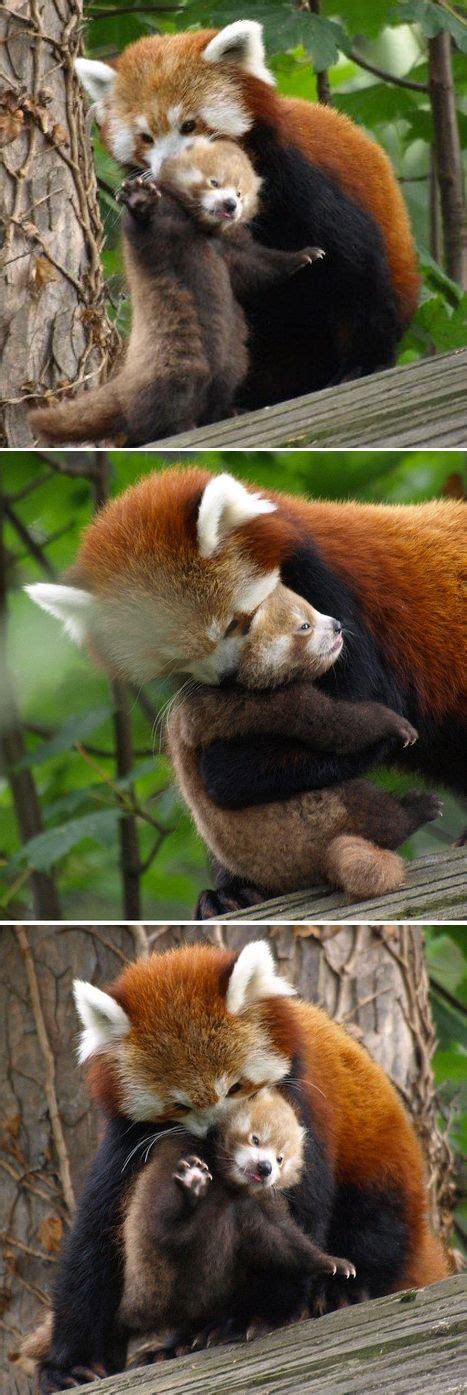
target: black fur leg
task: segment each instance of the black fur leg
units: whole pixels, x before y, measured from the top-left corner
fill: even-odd
[[[414,817],[414,830],[426,822],[433,821],[443,813],[443,802],[436,793],[429,793],[414,789],[401,796],[399,802]]]
[[[37,1386],[38,1395],[51,1395],[57,1391],[74,1388],[108,1377],[110,1372],[100,1363],[89,1367],[78,1365],[65,1369],[49,1364],[41,1366],[38,1373]]]
[[[245,884],[244,886],[239,885],[232,894],[222,890],[217,891],[211,890],[201,893],[195,908],[194,918],[197,922],[216,918],[224,914],[232,913],[256,905],[261,904],[264,900],[264,894],[249,885]]]

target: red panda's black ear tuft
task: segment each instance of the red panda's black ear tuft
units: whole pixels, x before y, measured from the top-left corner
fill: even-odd
[[[246,945],[239,955],[232,969],[226,995],[226,1008],[231,1013],[236,1016],[253,1004],[272,997],[294,995],[295,989],[279,975],[267,941],[257,941]]]

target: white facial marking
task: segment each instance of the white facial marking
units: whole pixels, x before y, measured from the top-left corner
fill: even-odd
[[[91,1056],[122,1040],[131,1031],[131,1023],[127,1015],[118,1003],[108,994],[86,981],[74,980],[73,991],[77,1011],[84,1029],[81,1035],[78,1055],[81,1063]]]
[[[276,1083],[287,1075],[290,1068],[290,1059],[284,1057],[265,1046],[264,1048],[259,1048],[249,1057],[245,1066],[245,1074],[253,1084]]]
[[[182,117],[183,108],[182,108],[181,104],[177,104],[168,108],[167,113],[167,118],[171,126],[175,128],[179,125]]]
[[[156,137],[153,146],[145,152],[145,159],[150,168],[153,175],[158,175],[165,160],[175,155],[184,149],[187,145],[191,143],[189,137],[181,135],[179,131],[175,130],[162,136]]]
[[[116,116],[113,116],[109,122],[109,133],[108,137],[112,152],[115,158],[121,163],[128,163],[133,159],[135,144],[135,139],[133,130],[129,127]]]
[[[218,685],[222,677],[234,672],[238,666],[242,649],[246,641],[246,636],[239,633],[220,640],[215,649],[203,659],[191,664],[188,670],[193,677],[199,681],[211,685]]]
[[[206,126],[217,134],[233,138],[238,138],[250,130],[253,124],[253,118],[247,111],[241,101],[232,93],[214,95],[200,106],[200,115]]]
[[[152,134],[151,129],[147,120],[143,114],[134,118],[134,123],[138,131],[150,135]]]

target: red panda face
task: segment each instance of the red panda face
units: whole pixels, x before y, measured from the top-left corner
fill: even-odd
[[[304,1165],[304,1144],[305,1132],[292,1108],[276,1090],[263,1089],[251,1099],[237,1104],[230,1111],[219,1131],[220,1149],[220,1165],[227,1179],[236,1186],[247,1187],[249,1191],[256,1192],[273,1187],[281,1189],[295,1185],[299,1181]]]
[[[217,226],[224,231],[239,221],[248,222],[254,217],[258,207],[258,196],[262,181],[255,173],[252,163],[242,149],[233,142],[225,140],[210,140],[205,137],[196,137],[187,150],[163,163],[159,185],[175,191],[179,190],[192,201],[197,220],[207,226]]]
[[[272,999],[280,1003],[294,991],[278,976],[267,943],[248,944],[238,957],[207,946],[188,947],[138,960],[127,968],[108,994],[88,984],[75,984],[75,999],[83,1027],[79,1059],[91,1061],[90,1082],[95,1095],[110,1111],[121,1113],[136,1121],[183,1122],[188,1129],[201,1136],[239,1102],[239,1094],[246,1096],[285,1077],[295,1050],[293,1019],[286,1042],[283,1014],[274,1029]]]
[[[308,602],[279,583],[253,615],[239,660],[236,675],[239,682],[250,688],[274,687],[282,682],[301,677],[314,678],[327,671],[338,659],[343,647],[342,629],[340,622],[315,610]]]
[[[227,475],[212,477],[200,469],[152,474],[117,498],[98,514],[86,533],[69,586],[41,583],[28,588],[31,598],[62,621],[74,641],[89,649],[94,659],[113,675],[139,683],[170,674],[188,674],[201,681],[214,684],[237,667],[246,634],[233,623],[237,614],[251,615],[278,583],[282,553],[289,540],[289,532],[272,503]]]
[[[140,39],[123,52],[115,67],[91,60],[77,59],[76,66],[79,77],[96,104],[96,116],[109,149],[119,163],[146,166],[157,176],[164,160],[182,152],[194,135],[220,135],[239,140],[248,132],[253,120],[243,94],[241,76],[247,74],[269,84],[273,81],[265,65],[261,26],[254,21],[243,20],[228,26],[217,33],[213,30]]]

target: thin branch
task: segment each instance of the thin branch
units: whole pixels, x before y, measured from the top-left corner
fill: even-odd
[[[381,69],[377,66],[365,59],[354,50],[350,50],[347,56],[358,66],[376,76],[384,81],[402,88],[409,90],[429,94],[429,85],[406,78],[403,78]]]
[[[0,1232],[0,1238],[2,1242],[11,1246],[33,1257],[53,1264],[57,1264],[57,1256],[53,1256],[45,1252],[42,1252],[22,1242],[7,1232]]]
[[[47,557],[41,545],[33,536],[28,528],[16,514],[7,500],[4,501],[4,512],[6,517],[26,547],[28,552],[32,555],[46,574],[53,579],[57,573]]]
[[[53,1137],[58,1161],[59,1172],[64,1199],[70,1216],[74,1213],[75,1201],[69,1162],[55,1088],[55,1063],[48,1036],[43,1012],[35,966],[25,927],[15,926],[15,931],[27,976],[35,1026],[39,1044],[45,1065],[45,1074],[44,1087]]]

